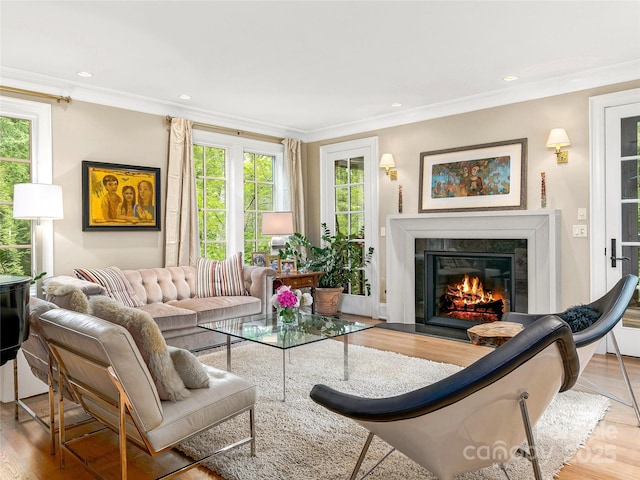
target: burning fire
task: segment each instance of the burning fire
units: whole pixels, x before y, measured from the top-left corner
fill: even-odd
[[[492,291],[485,291],[479,277],[474,277],[471,279],[465,274],[464,278],[460,283],[453,285],[449,285],[447,294],[453,298],[453,302],[458,306],[485,304],[505,298],[503,296],[498,294],[494,295]]]

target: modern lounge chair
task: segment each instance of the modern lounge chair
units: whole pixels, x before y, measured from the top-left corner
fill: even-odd
[[[621,355],[613,329],[621,320],[638,286],[638,277],[630,274],[620,279],[605,295],[587,305],[602,314],[593,324],[581,331],[574,333],[574,339],[580,362],[580,377],[577,384],[588,389],[604,395],[616,401],[634,409],[640,427],[640,410]],[[601,340],[609,335],[629,396],[629,400],[625,400],[612,393],[607,391],[585,378],[582,374],[595,352]],[[503,321],[517,322],[523,324],[526,330],[543,315],[537,315],[509,312],[503,317]]]
[[[208,388],[190,389],[190,396],[175,402],[160,400],[153,378],[131,334],[123,327],[99,318],[62,309],[53,309],[40,316],[41,337],[46,343],[58,366],[59,384],[69,387],[79,403],[98,422],[118,434],[121,479],[127,479],[127,441],[153,456],[171,449],[188,438],[243,413],[249,413],[248,436],[226,446],[218,446],[212,453],[160,478],[170,478],[198,465],[208,458],[246,444],[250,444],[251,456],[255,455],[255,433],[254,420],[255,386],[243,379],[226,371],[205,367],[209,378]],[[77,458],[96,476],[101,475],[72,448],[72,444],[88,436],[66,439],[64,396],[59,394],[59,428],[60,464],[64,467],[64,453],[69,452]]]
[[[527,439],[528,451],[520,453],[531,460],[536,480],[542,479],[532,428],[558,392],[570,389],[578,376],[579,364],[570,327],[558,317],[550,315],[542,318],[497,349],[459,372],[431,385],[398,396],[386,398],[364,398],[340,392],[324,385],[315,385],[310,394],[313,400],[334,412],[354,420],[370,432],[350,478],[356,478],[371,442],[376,435],[389,444],[442,479],[448,479],[457,474],[504,462]],[[363,476],[367,476],[390,452]]]

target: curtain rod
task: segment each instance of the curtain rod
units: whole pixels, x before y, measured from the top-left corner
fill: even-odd
[[[56,100],[58,103],[63,102],[69,103],[73,100],[68,96],[59,96],[35,91],[0,85],[0,90],[15,93],[23,94],[45,98],[52,99]]]
[[[273,143],[281,143],[284,138],[264,134],[249,132],[231,128],[212,125],[197,122],[193,122],[192,127],[203,130],[211,131],[228,135],[250,138],[267,141]],[[165,118],[166,122],[170,124],[173,117],[167,115]]]

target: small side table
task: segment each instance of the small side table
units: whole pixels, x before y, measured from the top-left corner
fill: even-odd
[[[503,321],[494,322],[476,325],[466,330],[471,342],[475,345],[481,345],[497,347],[505,343],[524,329],[523,325],[519,323]]]
[[[312,296],[314,295],[315,289],[318,285],[319,279],[325,272],[309,272],[301,273],[295,272],[297,273],[283,274],[277,274],[273,284],[274,293],[280,286],[284,285],[293,288],[310,288]],[[312,314],[316,312],[313,303],[311,309]]]

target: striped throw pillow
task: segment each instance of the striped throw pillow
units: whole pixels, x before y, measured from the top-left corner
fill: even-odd
[[[238,252],[237,254],[223,261],[217,261],[204,258],[199,258],[197,264],[197,277],[196,281],[197,295],[200,298],[219,296],[242,296],[247,295],[244,285],[242,271],[242,252]]]
[[[80,279],[88,281],[102,285],[107,291],[108,296],[122,304],[129,307],[142,307],[144,304],[135,293],[132,286],[121,270],[116,267],[109,267],[100,269],[84,269],[78,268],[74,270],[75,275]]]

